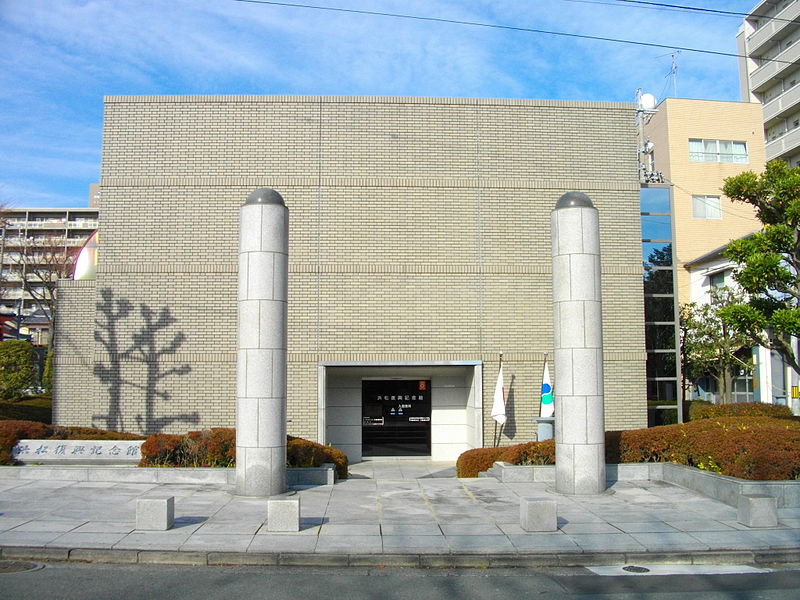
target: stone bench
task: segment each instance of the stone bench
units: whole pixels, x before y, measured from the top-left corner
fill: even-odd
[[[529,532],[550,532],[557,531],[557,502],[553,500],[546,500],[527,498],[520,498],[520,525],[523,530]]]
[[[281,497],[269,498],[267,501],[267,531],[274,532],[296,532],[300,530],[300,503],[299,496]]]
[[[777,499],[771,496],[759,494],[741,494],[738,501],[737,520],[739,523],[748,527],[776,527],[778,523],[777,510]]]
[[[155,496],[153,497],[137,498],[136,505],[136,530],[163,531],[169,530],[173,526],[174,520],[174,496]]]

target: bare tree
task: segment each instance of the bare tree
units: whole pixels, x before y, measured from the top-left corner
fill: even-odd
[[[14,270],[18,273],[23,289],[33,300],[40,311],[45,314],[52,332],[56,316],[57,280],[70,276],[80,248],[69,244],[66,236],[41,236],[26,238],[16,241],[11,256],[15,263]]]

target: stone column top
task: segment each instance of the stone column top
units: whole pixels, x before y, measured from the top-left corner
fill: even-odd
[[[567,208],[594,208],[593,204],[589,196],[582,192],[574,191],[563,194],[558,200],[554,210],[557,210]]]
[[[285,206],[285,203],[281,195],[273,189],[269,188],[258,188],[249,194],[245,202],[245,205],[256,204],[275,204]]]

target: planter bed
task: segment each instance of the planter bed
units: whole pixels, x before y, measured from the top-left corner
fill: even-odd
[[[718,474],[683,465],[671,463],[626,463],[606,466],[607,481],[646,480],[661,481],[681,486],[734,507],[738,506],[740,495],[768,495],[776,498],[778,508],[800,508],[800,481],[751,481]],[[553,483],[555,479],[555,465],[529,466],[522,466],[496,461],[489,474],[504,483],[531,482]]]

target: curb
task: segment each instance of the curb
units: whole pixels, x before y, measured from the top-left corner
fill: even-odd
[[[610,566],[624,564],[687,564],[702,565],[737,564],[764,565],[800,562],[800,552],[796,549],[784,549],[751,551],[733,550],[719,550],[692,552],[631,552],[482,554],[327,554],[301,553],[264,553],[133,550],[74,548],[0,547],[0,560],[21,559],[48,562],[72,562],[118,564],[159,564],[205,566],[296,566],[329,567],[462,568],[508,568]]]

